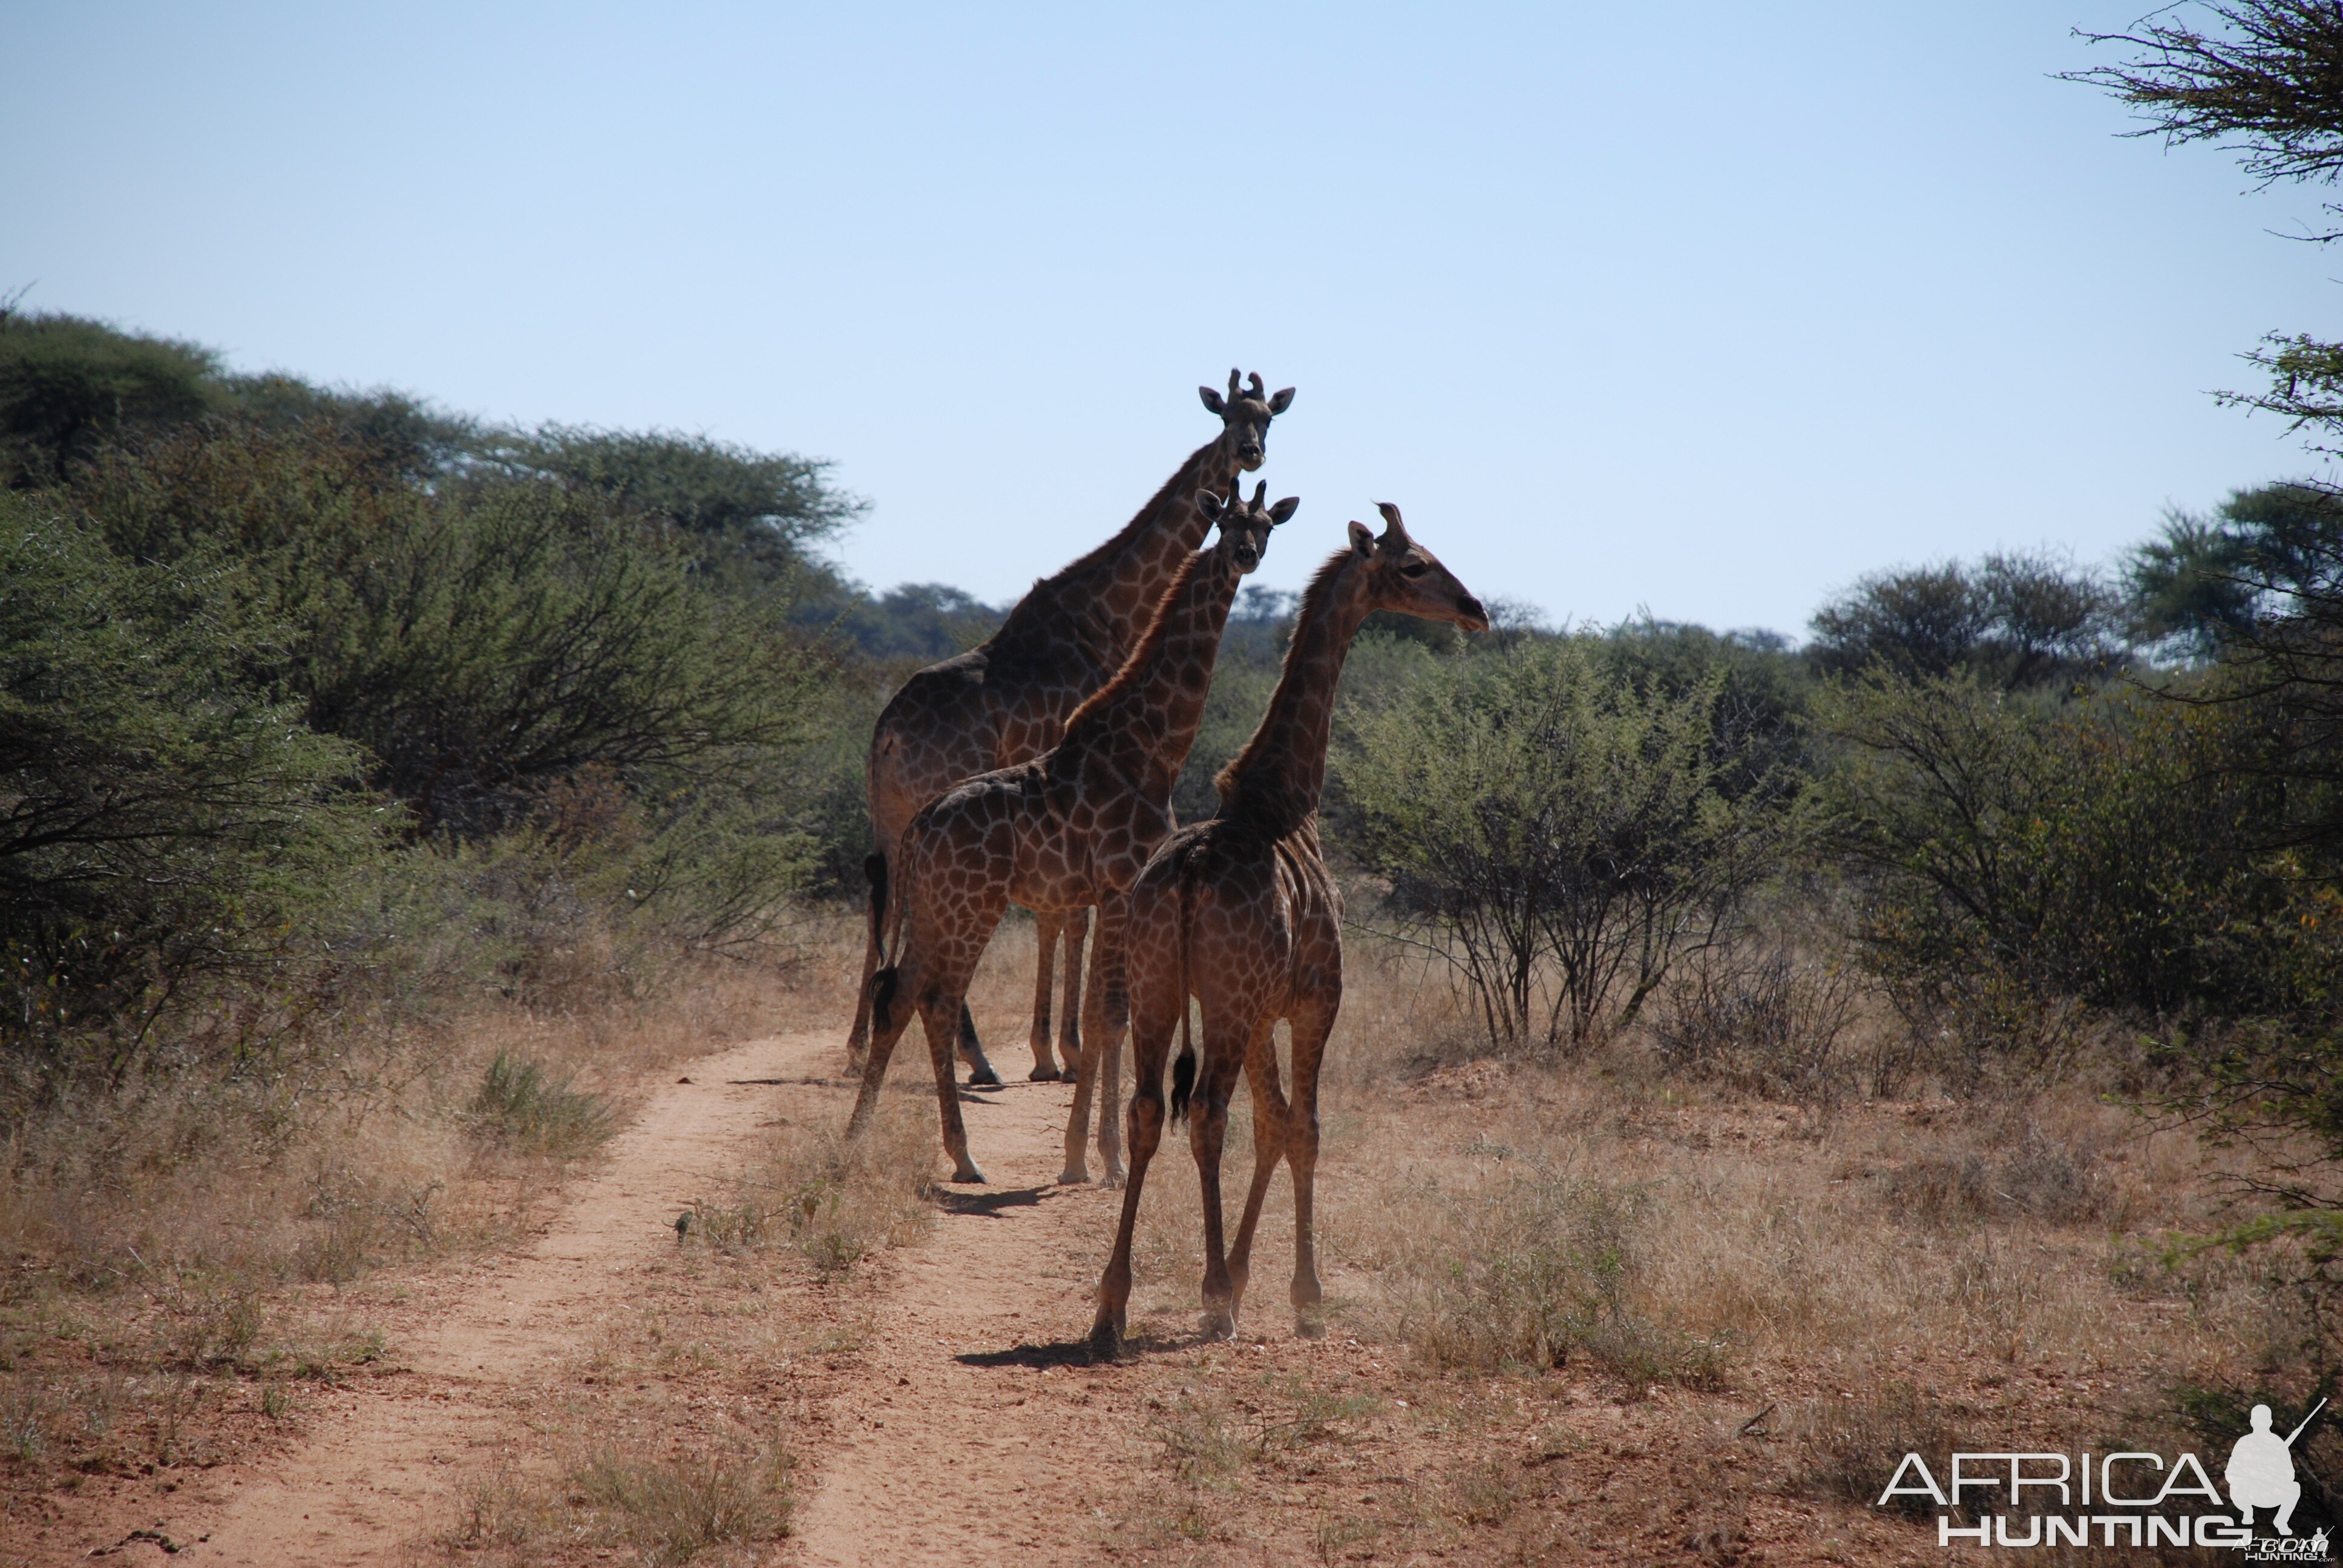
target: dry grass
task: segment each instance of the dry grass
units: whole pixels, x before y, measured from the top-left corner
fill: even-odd
[[[1342,1018],[1329,1055],[1318,1197],[1328,1342],[1290,1341],[1282,1278],[1292,1240],[1286,1181],[1274,1184],[1234,1349],[1157,1363],[1155,1382],[1184,1391],[1151,1418],[1162,1459],[1101,1543],[1110,1555],[1198,1563],[1272,1557],[1323,1561],[1735,1561],[1755,1549],[1798,1560],[1888,1561],[1914,1549],[1913,1529],[1868,1506],[1907,1447],[1939,1455],[1954,1443],[2065,1449],[2177,1431],[2174,1389],[2250,1380],[2287,1334],[2282,1292],[2260,1265],[2222,1255],[2176,1269],[2162,1258],[2166,1235],[2212,1229],[2224,1200],[2187,1133],[2156,1130],[2078,1081],[2037,1085],[2025,1097],[1955,1100],[1906,1073],[1903,1100],[1866,1099],[1864,1064],[1881,1049],[1858,1018],[1832,1044],[1850,1070],[1835,1092],[1817,1091],[1812,1071],[1680,1072],[1659,1041],[1627,1038],[1574,1062],[1478,1049],[1416,959],[1353,938]],[[1161,1356],[1192,1333],[1199,1271],[1192,1162],[1175,1141],[1154,1166],[1138,1233],[1134,1335]],[[1230,1403],[1248,1380],[1305,1377],[1324,1394],[1375,1394],[1386,1419],[1349,1422],[1340,1442],[1282,1456],[1246,1449]],[[1242,1192],[1247,1140],[1232,1128],[1229,1190]]]
[[[386,1266],[428,1265],[509,1241],[617,1125],[640,1073],[757,1032],[791,996],[780,970],[724,962],[638,977],[632,998],[590,987],[573,1009],[487,1000],[431,1028],[380,1029],[313,1040],[259,1070],[156,1076],[112,1099],[62,1106],[15,1126],[0,1155],[0,1492],[12,1499],[80,1489],[88,1477],[149,1473],[240,1456],[282,1441],[305,1403],[302,1389],[378,1357],[382,1341],[351,1287]]]
[[[781,1121],[729,1203],[696,1200],[686,1219],[683,1240],[730,1254],[788,1245],[825,1272],[844,1270],[878,1250],[914,1242],[930,1224],[937,1156],[933,1110],[923,1099],[900,1094],[885,1101],[864,1136],[850,1146],[832,1116],[809,1124]]]

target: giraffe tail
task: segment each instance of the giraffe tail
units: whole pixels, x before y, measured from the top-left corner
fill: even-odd
[[[1189,960],[1191,938],[1190,913],[1193,890],[1191,874],[1192,857],[1182,856],[1179,883],[1179,1003],[1181,1013],[1182,1048],[1173,1064],[1170,1114],[1174,1122],[1186,1118],[1197,1075],[1198,1060],[1191,1023]]]

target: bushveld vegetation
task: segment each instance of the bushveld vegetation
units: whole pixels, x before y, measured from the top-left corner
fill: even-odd
[[[2106,573],[2025,551],[1875,573],[1815,614],[1810,643],[1653,621],[1558,631],[1515,609],[1477,641],[1395,622],[1363,637],[1342,689],[1324,826],[1363,955],[1330,1145],[1447,1125],[1426,1084],[1514,1083],[1514,1119],[1366,1191],[1334,1186],[1328,1247],[1357,1283],[1337,1319],[1449,1370],[1593,1366],[1627,1390],[1723,1388],[1752,1359],[1942,1333],[2004,1357],[2087,1342],[2125,1289],[2192,1300],[2250,1350],[2171,1369],[2162,1415],[2227,1433],[2249,1391],[2295,1411],[2343,1389],[2343,494],[2307,481],[2237,493],[2210,517],[2177,515]],[[52,1477],[96,1453],[185,1452],[209,1379],[273,1387],[369,1353],[365,1334],[285,1311],[279,1292],[508,1233],[536,1191],[615,1130],[628,1068],[744,1025],[789,957],[791,924],[860,893],[863,739],[894,681],[988,632],[998,612],[935,584],[870,594],[820,554],[859,509],[815,461],[670,433],[494,427],[394,395],[229,374],[207,350],[61,317],[0,316],[0,1383],[13,1474]],[[920,1230],[927,1143],[913,1127],[848,1156],[799,1129],[739,1190],[694,1209],[688,1240],[726,1259],[787,1248],[830,1273]],[[563,1528],[620,1538],[620,1517],[673,1516],[653,1555],[779,1530],[789,1488],[782,1451],[749,1435],[719,1475],[580,1452]],[[1292,606],[1256,589],[1235,614],[1177,809],[1199,816],[1272,685]],[[1907,1383],[1805,1414],[1800,1485],[1845,1493],[1944,1410]],[[1755,1107],[1831,1153],[1775,1166],[1710,1154],[1631,1183],[1609,1168],[1684,1105],[1727,1124]],[[1163,1416],[1182,1484],[1309,1446],[1366,1410],[1335,1400],[1239,1442],[1207,1401]],[[2173,1201],[2171,1156],[2112,1153],[2145,1126],[2207,1156],[2211,1184]],[[1184,1231],[1156,1193],[1142,1271],[1185,1269]],[[480,1540],[554,1503],[510,1488],[479,1494]],[[2338,1444],[2322,1431],[2301,1455],[2319,1507],[2334,1510]],[[2006,1235],[2051,1237],[2061,1284],[2012,1264]],[[1453,1483],[1502,1517],[1519,1473],[1476,1471]],[[1875,1241],[1882,1220],[1950,1238],[1926,1257]],[[2329,433],[2343,415],[2292,394],[2279,410]],[[2271,362],[2297,387],[2314,344],[2288,343]],[[1824,1252],[1871,1260],[1861,1280],[1818,1267]]]

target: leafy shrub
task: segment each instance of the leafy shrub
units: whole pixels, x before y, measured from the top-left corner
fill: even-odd
[[[1574,638],[1523,642],[1483,658],[1426,663],[1410,690],[1358,720],[1339,769],[1355,829],[1347,850],[1390,888],[1389,910],[1447,957],[1469,988],[1492,1042],[1534,1038],[1578,1041],[1632,1020],[1681,954],[1717,939],[1740,899],[1775,864],[1783,788],[1753,789],[1732,799],[1719,789],[1718,702],[1725,678],[1715,671],[1679,695],[1606,677],[1591,650]]]
[[[0,1039],[21,1063],[63,1067],[85,1059],[116,1083],[153,1043],[159,1017],[216,995],[219,987],[278,980],[308,927],[379,863],[394,818],[356,786],[364,754],[346,742],[303,729],[296,714],[236,679],[233,626],[223,618],[209,563],[190,559],[176,572],[136,565],[111,555],[95,529],[43,498],[0,493],[0,795],[9,805],[0,827]],[[206,1050],[232,1054],[254,1045],[260,1014],[215,1015]]]
[[[1968,678],[1913,681],[1875,674],[1835,689],[1817,705],[1823,728],[1845,744],[1818,803],[1828,842],[1856,884],[1856,949],[1916,1035],[1941,1043],[1953,1081],[1974,1084],[1996,1063],[2039,1069],[2068,1059],[2094,1025],[2078,1006],[2167,1015],[2206,1007],[2231,1013],[2287,1005],[2270,946],[2303,890],[2278,867],[2244,849],[2249,824],[2273,805],[2269,785],[2224,768],[2233,719],[2223,712],[2117,690],[2066,702],[2006,697]]]

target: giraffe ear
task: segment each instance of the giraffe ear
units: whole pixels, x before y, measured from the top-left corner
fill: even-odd
[[[1217,521],[1222,516],[1227,505],[1223,498],[1206,491],[1199,491],[1196,500],[1197,511],[1209,522]]]
[[[1363,525],[1353,519],[1348,525],[1349,536],[1354,553],[1363,558],[1371,558],[1375,552],[1376,545],[1374,535]]]
[[[1299,498],[1289,497],[1280,500],[1270,508],[1269,515],[1272,528],[1280,525],[1289,520],[1299,507]]]
[[[1225,417],[1226,406],[1220,393],[1207,386],[1201,386],[1198,389],[1204,407],[1214,415]]]
[[[1290,407],[1294,396],[1294,388],[1287,387],[1277,392],[1269,399],[1268,407],[1272,416],[1281,415]]]

